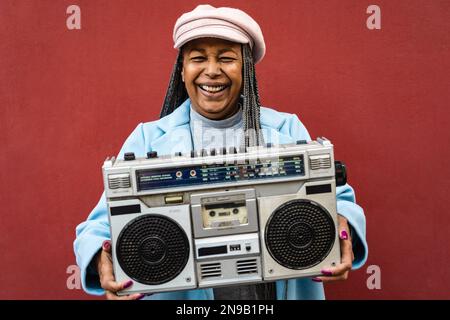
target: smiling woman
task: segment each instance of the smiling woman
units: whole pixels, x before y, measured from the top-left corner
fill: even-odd
[[[126,152],[132,152],[138,157],[144,157],[148,154],[171,154],[190,153],[207,143],[211,151],[235,149],[239,146],[259,146],[265,143],[290,143],[300,140],[311,140],[308,132],[296,115],[284,113],[261,106],[254,65],[263,59],[265,52],[264,37],[258,24],[243,11],[231,8],[217,8],[207,5],[201,5],[194,10],[182,15],[175,24],[173,36],[174,46],[179,52],[172,73],[159,120],[140,124],[125,142],[117,158],[123,158]],[[352,266],[357,269],[367,260],[367,245],[365,239],[365,222],[363,210],[356,204],[353,189],[346,185],[336,189],[342,263],[323,271],[321,277],[296,279],[220,288],[158,293],[148,298],[155,299],[324,299],[323,282],[345,280]],[[91,213],[88,219],[77,227],[77,236],[74,246],[81,272],[83,288],[91,294],[106,294],[107,299],[140,299],[142,295],[136,294],[118,297],[117,292],[133,286],[133,281],[116,282],[112,269],[110,235],[107,204],[104,193],[98,204]],[[204,133],[197,134],[194,122],[200,123]]]
[[[241,45],[230,41],[214,38],[203,38],[191,41],[182,48],[183,60],[182,80],[185,84],[193,108],[204,117],[215,120],[228,118],[238,111],[238,101],[242,86],[242,60]]]

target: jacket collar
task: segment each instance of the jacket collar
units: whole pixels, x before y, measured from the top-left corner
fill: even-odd
[[[151,149],[157,151],[161,154],[174,154],[174,152],[179,152],[186,153],[193,149],[193,145],[189,122],[190,122],[190,100],[188,99],[169,115],[161,119],[156,122],[157,127],[161,130],[161,135],[151,142]],[[286,143],[291,141],[291,137],[281,133],[280,129],[286,121],[285,115],[269,108],[261,108],[261,125],[266,142]]]
[[[190,118],[190,109],[191,103],[189,98],[185,102],[176,109],[169,115],[159,120],[157,124],[160,129],[166,133],[171,131],[177,127],[181,127],[189,124]],[[261,110],[261,126],[273,129],[279,130],[283,125],[286,120],[281,114],[270,109],[262,107]]]

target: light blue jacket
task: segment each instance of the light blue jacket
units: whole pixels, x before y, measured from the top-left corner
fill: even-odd
[[[122,158],[125,152],[134,152],[137,157],[144,157],[148,151],[156,151],[160,154],[172,154],[176,151],[190,152],[193,146],[189,123],[190,119],[190,100],[188,99],[171,114],[159,120],[138,125],[125,142],[118,156]],[[104,193],[86,221],[77,226],[74,247],[77,263],[81,270],[82,284],[85,291],[90,294],[99,295],[105,294],[99,283],[98,275],[90,263],[95,254],[99,251],[104,240],[110,239],[110,233],[106,203]],[[365,216],[362,208],[355,203],[354,190],[348,185],[337,188],[337,211],[347,219],[352,228],[354,258],[353,269],[357,269],[363,265],[367,259],[368,250],[366,240]],[[296,115],[280,112],[267,108],[261,108],[261,125],[265,142],[280,143],[289,143],[298,140],[311,140],[308,132]],[[278,300],[286,298],[291,300],[310,299],[325,299],[322,283],[313,282],[310,278],[285,280],[276,282]],[[198,299],[205,300],[214,299],[213,289],[199,289],[194,290],[154,294],[149,299]]]

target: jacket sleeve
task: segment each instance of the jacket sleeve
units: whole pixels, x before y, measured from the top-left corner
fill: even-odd
[[[337,212],[348,220],[349,225],[352,238],[353,251],[355,258],[353,262],[353,269],[358,269],[366,262],[368,255],[368,246],[366,240],[366,222],[363,209],[356,203],[355,194],[353,188],[347,184],[336,188],[337,206]],[[296,140],[305,140],[310,141],[311,139],[307,130],[296,115],[291,115],[283,126],[288,126],[288,131],[292,138]]]
[[[104,290],[101,288],[98,274],[92,260],[96,253],[101,249],[103,241],[110,239],[110,231],[105,194],[103,193],[98,203],[88,216],[87,220],[79,224],[76,229],[76,238],[74,242],[74,249],[76,260],[81,272],[81,277],[83,289],[89,294],[98,295],[104,294]],[[145,154],[145,140],[142,127],[140,123],[127,139],[119,152],[118,158],[123,158],[124,152],[134,152],[138,156]]]

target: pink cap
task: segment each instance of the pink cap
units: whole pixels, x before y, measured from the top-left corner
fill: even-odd
[[[174,44],[174,48],[179,49],[188,42],[195,39],[208,37],[219,38],[239,43],[249,43],[252,50],[253,56],[255,63],[261,61],[265,54],[265,44],[262,32],[256,21],[247,14],[241,10],[227,7],[216,8],[210,5],[199,5],[193,11],[185,13],[178,19],[175,25],[173,34]]]

